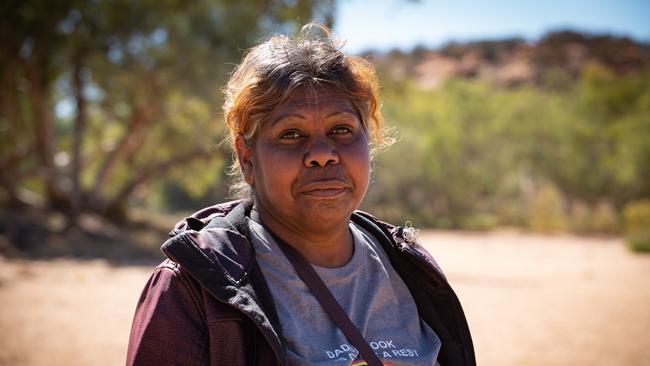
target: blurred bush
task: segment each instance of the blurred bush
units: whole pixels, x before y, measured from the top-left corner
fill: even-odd
[[[604,202],[600,202],[595,208],[592,219],[593,225],[589,228],[591,232],[607,234],[614,234],[619,232],[619,216],[616,211],[613,205]]]
[[[558,189],[553,184],[544,184],[538,191],[534,192],[529,202],[528,223],[528,227],[537,232],[556,232],[563,231],[569,228],[569,221],[564,208],[564,200]]]
[[[476,214],[468,217],[464,219],[460,222],[460,227],[469,230],[478,230],[480,231],[492,229],[498,226],[499,222],[498,218],[494,215],[489,213],[483,213],[481,214]]]
[[[373,183],[364,207],[398,223],[408,217],[417,225],[443,228],[484,229],[502,225],[513,225],[544,232],[569,231],[584,233],[616,234],[620,232],[621,210],[627,203],[650,198],[650,53],[649,44],[611,35],[591,35],[568,30],[549,33],[533,44],[518,38],[450,44],[438,50],[416,49],[409,53],[395,51],[385,54],[369,54],[382,76],[385,119],[399,131],[398,143],[377,157]]]
[[[572,232],[588,234],[590,233],[613,234],[620,232],[619,221],[619,216],[614,206],[610,203],[604,202],[600,202],[595,205],[589,205],[582,201],[576,201],[571,204],[569,211],[569,227]]]
[[[626,205],[623,211],[623,215],[625,231],[625,235],[629,246],[632,250],[642,252],[650,252],[650,200],[646,199],[646,200],[635,201]]]

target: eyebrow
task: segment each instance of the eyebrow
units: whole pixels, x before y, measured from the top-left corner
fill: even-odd
[[[353,116],[358,118],[358,117],[357,113],[350,109],[346,108],[345,110],[337,111],[330,114],[326,116],[326,118],[330,118],[341,114],[348,114],[353,115]]]
[[[290,113],[279,116],[272,121],[271,122],[271,126],[273,126],[280,121],[285,119],[288,118],[292,117],[303,120],[306,119],[304,116],[296,113]],[[346,108],[346,109],[338,111],[331,113],[324,117],[327,119],[343,114],[349,114],[357,118],[359,118],[359,116],[352,109]]]

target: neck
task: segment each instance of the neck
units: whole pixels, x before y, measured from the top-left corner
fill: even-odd
[[[352,257],[354,248],[352,235],[349,229],[349,225],[347,221],[331,227],[310,230],[304,226],[297,228],[292,227],[276,219],[268,213],[262,210],[258,210],[259,215],[264,223],[270,230],[287,244],[291,246],[295,249],[308,261],[312,264],[323,267],[333,268],[342,266],[348,262]]]

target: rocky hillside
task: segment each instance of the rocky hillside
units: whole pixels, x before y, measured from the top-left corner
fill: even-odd
[[[572,80],[576,78],[586,64],[594,62],[599,63],[620,74],[637,73],[650,67],[650,44],[638,42],[629,38],[609,35],[597,35],[568,31],[560,31],[547,34],[536,42],[529,42],[518,38],[500,40],[459,43],[450,43],[443,47],[435,50],[419,47],[407,53],[397,50],[386,53],[369,53],[365,55],[375,63],[380,73],[396,80],[412,79],[423,88],[434,88],[450,77],[476,78],[492,82],[501,86],[514,86],[524,84],[540,84],[551,79]]]

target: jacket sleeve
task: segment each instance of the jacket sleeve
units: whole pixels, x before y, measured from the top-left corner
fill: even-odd
[[[130,334],[126,362],[127,366],[134,365],[208,365],[210,361],[205,318],[200,306],[199,294],[174,262],[166,261],[155,269],[144,288],[137,305]]]

